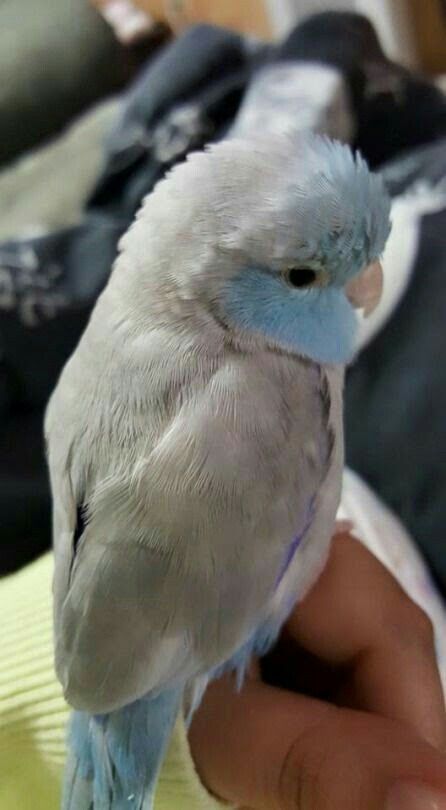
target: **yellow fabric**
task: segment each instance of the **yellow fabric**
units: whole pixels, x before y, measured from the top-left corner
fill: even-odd
[[[58,810],[65,756],[65,728],[69,712],[53,669],[51,578],[53,569],[52,555],[48,554],[20,572],[0,580],[0,810]],[[184,725],[180,720],[176,727],[161,775],[155,803],[155,810],[220,810],[224,806],[212,799],[198,779],[189,751]]]

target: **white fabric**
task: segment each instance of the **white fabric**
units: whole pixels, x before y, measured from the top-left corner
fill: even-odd
[[[445,695],[446,695],[446,614],[445,607],[433,583],[427,567],[409,535],[399,520],[358,476],[347,468],[344,473],[341,503],[337,516],[339,520],[351,520],[354,525],[354,532],[365,546],[382,562],[398,581],[410,598],[422,608],[431,619],[435,630],[437,654]]]
[[[405,293],[409,284],[417,256],[419,240],[419,230],[422,218],[426,214],[439,211],[446,207],[446,184],[443,180],[434,187],[425,182],[420,182],[411,187],[408,192],[393,199],[391,210],[392,229],[384,251],[382,262],[384,274],[384,285],[382,299],[375,311],[367,319],[358,313],[359,329],[357,345],[359,352],[368,344],[390,319]]]

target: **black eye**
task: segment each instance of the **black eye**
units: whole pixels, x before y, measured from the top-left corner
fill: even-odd
[[[286,272],[286,278],[289,284],[296,288],[310,287],[317,280],[317,272],[311,268],[305,267],[296,267],[294,268],[289,268]]]

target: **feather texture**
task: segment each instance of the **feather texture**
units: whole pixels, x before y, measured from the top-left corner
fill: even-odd
[[[69,746],[70,754],[65,776],[62,810],[89,810],[93,807],[97,810],[152,810],[157,776],[180,705],[181,690],[164,691],[154,698],[139,700],[115,712],[100,716],[92,716],[83,712],[74,712],[71,721],[69,735]]]
[[[320,138],[286,136],[249,142],[232,140],[190,158],[155,188],[121,243],[121,254],[76,351],[64,369],[48,407],[45,424],[54,507],[56,668],[68,701],[75,707],[63,810],[122,810],[131,795],[135,809],[150,809],[157,773],[176,712],[185,694],[191,714],[210,679],[226,668],[238,671],[240,684],[251,653],[263,653],[273,642],[296,600],[303,597],[325,563],[339,499],[343,461],[342,410],[343,364],[352,314],[342,285],[381,251],[388,231],[387,203],[379,180],[345,148]],[[280,274],[290,265],[309,264],[324,273],[324,286],[305,297],[284,284]],[[259,272],[266,270],[273,286],[259,287]],[[337,342],[343,350],[330,354],[325,350]]]

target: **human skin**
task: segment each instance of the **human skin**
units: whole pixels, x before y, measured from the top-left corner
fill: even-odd
[[[294,610],[272,655],[261,666],[255,661],[242,692],[238,695],[229,676],[210,686],[189,730],[191,749],[201,779],[215,795],[238,806],[258,810],[382,810],[386,807],[404,810],[443,810],[446,804],[446,717],[442,689],[435,656],[432,625],[424,612],[411,601],[385,567],[354,537],[346,531],[335,537],[327,566],[306,599]],[[411,804],[408,789],[416,800],[418,790],[418,804]],[[428,798],[425,790],[436,791]]]

